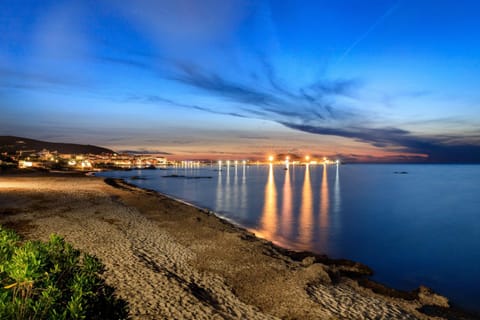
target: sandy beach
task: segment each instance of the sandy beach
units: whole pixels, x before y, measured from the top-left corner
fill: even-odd
[[[106,266],[105,279],[130,306],[130,314],[133,319],[442,319],[419,311],[423,306],[432,305],[448,308],[448,300],[423,288],[415,292],[402,294],[362,280],[369,271],[368,267],[345,260],[331,260],[325,257],[304,253],[294,253],[281,249],[262,239],[217,217],[206,210],[196,208],[154,192],[133,187],[119,180],[105,180],[101,178],[59,174],[42,176],[0,175],[0,224],[16,230],[26,239],[47,239],[51,233],[59,234],[76,247],[100,258]]]

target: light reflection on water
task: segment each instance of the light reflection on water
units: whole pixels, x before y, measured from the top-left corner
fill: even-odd
[[[268,173],[268,177],[267,182],[265,186],[265,195],[264,206],[260,226],[261,229],[259,230],[263,237],[271,239],[276,235],[277,223],[277,193],[276,189],[273,169],[273,165],[270,164]]]
[[[288,166],[286,171],[285,169],[285,177],[283,186],[281,219],[282,219],[281,229],[284,231],[282,233],[287,237],[291,236],[292,230],[292,221],[293,217],[292,208],[292,189],[290,179],[290,171]]]
[[[337,167],[335,179],[335,192],[331,201],[330,197],[327,166],[323,166],[321,174],[321,182],[318,193],[318,197],[315,197],[312,183],[310,165],[304,167],[301,193],[296,193],[293,189],[290,176],[294,174],[295,168],[286,167],[283,173],[277,173],[278,178],[283,178],[283,184],[276,182],[274,166],[269,164],[267,178],[264,190],[263,206],[259,225],[250,229],[259,236],[281,243],[286,241],[293,242],[297,248],[308,249],[315,247],[322,250],[327,248],[329,221],[331,206],[329,202],[333,201],[335,213],[339,211],[340,205],[339,173]],[[315,199],[319,199],[319,205],[315,205]],[[294,210],[299,207],[298,212]]]
[[[341,207],[340,190],[339,171],[339,166],[336,166],[336,172],[334,190],[334,195],[333,199],[334,213],[337,214],[339,213]]]
[[[222,175],[222,171],[220,170],[218,170],[218,174],[216,191],[216,195],[215,199],[216,199],[215,207],[218,208],[223,207],[223,194]]]
[[[290,248],[325,253],[334,257],[353,259],[367,264],[375,270],[375,279],[396,287],[409,290],[423,284],[451,297],[458,303],[474,309],[480,309],[477,305],[480,283],[480,232],[480,166],[442,165],[388,165],[302,166],[290,164],[286,171],[284,166],[224,166],[218,171],[219,165],[205,168],[180,168],[169,170],[153,170],[122,172],[108,172],[101,175],[124,178],[142,175],[145,179],[133,179],[127,180],[142,187],[156,190],[210,209],[244,226],[258,235]],[[211,179],[172,179],[163,177],[174,173],[178,175],[195,176],[211,176]],[[393,174],[397,171],[407,171],[404,175]]]
[[[330,205],[329,192],[327,172],[327,168],[325,164],[323,167],[322,179],[320,193],[320,208],[319,212],[320,222],[319,226],[320,226],[319,230],[320,234],[319,239],[320,237],[320,245],[324,251],[326,247],[326,243],[328,240],[328,234],[329,212]]]
[[[310,178],[310,173],[309,164],[305,168],[305,172],[303,182],[302,192],[301,199],[300,219],[300,223],[298,227],[299,242],[303,244],[308,246],[312,240],[313,226],[313,207],[312,190]]]
[[[242,171],[242,183],[240,191],[241,204],[242,212],[247,212],[245,211],[248,206],[247,187],[246,170],[246,166],[244,163]]]

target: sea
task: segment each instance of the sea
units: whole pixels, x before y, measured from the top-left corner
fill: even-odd
[[[140,187],[151,189],[213,211],[218,215],[252,231],[258,236],[290,249],[311,251],[335,258],[346,258],[366,264],[374,270],[372,279],[401,290],[411,290],[424,285],[449,298],[453,304],[467,310],[480,313],[480,165],[396,164],[290,165],[224,165],[212,164],[211,166],[166,168],[162,169],[101,172],[99,176],[121,178]]]

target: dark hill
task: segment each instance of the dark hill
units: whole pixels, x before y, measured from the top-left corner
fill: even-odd
[[[28,150],[34,150],[37,152],[46,149],[50,151],[58,151],[59,153],[70,154],[93,154],[114,153],[114,151],[106,148],[90,145],[86,145],[66,143],[57,143],[12,136],[0,136],[0,152],[7,152],[11,155],[17,151]]]

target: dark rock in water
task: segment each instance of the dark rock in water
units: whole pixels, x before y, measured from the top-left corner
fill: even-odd
[[[153,165],[151,165],[149,166],[144,168],[144,169],[149,170],[154,170],[157,168]]]
[[[147,180],[147,178],[139,176],[133,176],[129,178],[132,180]]]
[[[434,305],[425,305],[416,310],[422,313],[432,317],[438,317],[443,319],[464,320],[478,320],[480,317],[480,315],[471,313],[463,310],[455,306],[449,307],[442,307]]]
[[[191,176],[179,175],[174,174],[170,175],[165,175],[161,177],[168,178],[176,178],[193,179],[210,179],[213,177],[211,176]]]
[[[408,172],[404,171],[395,171],[394,174],[408,174]]]

